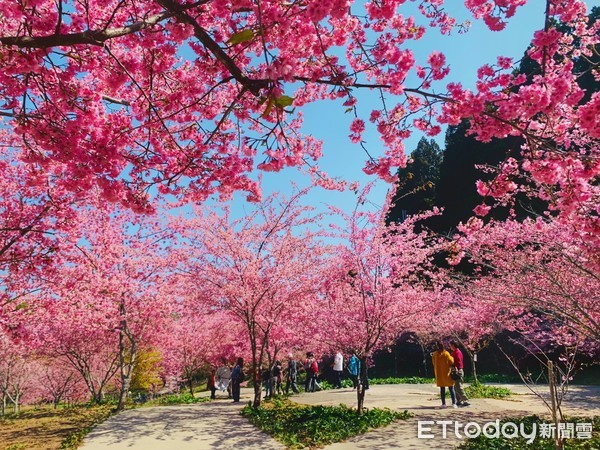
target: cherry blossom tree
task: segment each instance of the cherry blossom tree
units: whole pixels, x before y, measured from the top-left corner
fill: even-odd
[[[415,54],[410,45],[435,27],[444,35],[467,28],[448,13],[443,0],[419,0],[416,16],[404,0],[390,0],[357,4],[349,0],[330,0],[320,3],[239,0],[234,2],[157,0],[109,1],[101,3],[41,0],[31,3],[3,2],[0,26],[0,117],[4,123],[0,146],[18,151],[17,160],[31,168],[29,174],[79,196],[95,185],[106,200],[126,205],[139,212],[153,209],[148,199],[151,186],[166,194],[201,202],[215,192],[227,197],[235,190],[246,191],[252,201],[260,197],[260,187],[247,176],[256,166],[267,172],[310,163],[309,171],[321,185],[340,188],[313,164],[322,154],[322,143],[302,133],[302,107],[311,102],[338,99],[353,116],[348,128],[351,140],[359,144],[371,128],[380,135],[386,151],[368,158],[364,171],[391,180],[394,168],[406,164],[403,141],[417,129],[430,136],[439,133],[443,124],[455,124],[469,118],[472,132],[482,141],[513,135],[524,136],[523,161],[506,160],[494,182],[480,187],[480,192],[503,201],[517,190],[516,173],[523,172],[534,181],[533,194],[548,200],[564,223],[575,221],[597,237],[598,223],[592,212],[598,202],[598,151],[600,94],[585,96],[572,67],[577,57],[594,60],[600,23],[588,22],[586,4],[581,0],[550,0],[538,3],[541,29],[535,33],[528,56],[540,66],[539,74],[529,78],[513,70],[519,62],[500,55],[474,73],[474,91],[455,83],[444,84],[450,71],[443,53],[434,50],[425,55]],[[482,20],[492,32],[501,30],[526,0],[469,0],[463,3],[475,20]],[[383,105],[365,113],[358,90],[377,90]],[[597,74],[597,61],[590,68]]]
[[[28,166],[18,164],[19,153],[0,149],[0,171],[2,175],[0,183],[0,282],[5,288],[0,293],[0,305],[6,305],[8,309],[18,307],[29,294],[40,291],[40,275],[51,273],[53,260],[63,249],[70,248],[77,239],[80,223],[77,207],[78,203],[72,193],[52,188]],[[86,193],[81,198],[92,204],[92,194]],[[0,136],[7,131],[0,129]]]
[[[479,219],[473,219],[461,229],[466,233],[454,241],[456,256],[468,258],[476,264],[477,268],[473,278],[468,281],[468,290],[481,301],[508,308],[515,317],[528,312],[545,318],[552,327],[557,341],[563,336],[566,342],[571,342],[573,334],[583,340],[597,342],[600,336],[599,297],[600,288],[598,272],[599,264],[597,253],[593,253],[594,243],[578,239],[558,221],[539,218],[521,223],[514,221],[484,225]],[[544,328],[538,326],[538,321],[532,320],[528,332],[544,334]]]
[[[326,247],[319,239],[321,232],[309,229],[316,219],[310,208],[300,206],[304,191],[296,194],[288,200],[274,194],[241,219],[233,220],[227,208],[221,216],[215,212],[196,212],[196,216],[187,220],[177,219],[173,226],[177,226],[186,243],[182,250],[188,257],[181,271],[185,275],[184,282],[203,294],[196,295],[196,300],[207,310],[226,311],[233,320],[232,327],[242,330],[249,349],[254,387],[254,406],[259,407],[261,398],[261,381],[259,372],[265,359],[266,351],[273,339],[277,339],[276,332],[294,321],[296,312],[312,304],[323,265],[323,255]]]
[[[65,295],[59,298],[47,298],[36,302],[35,314],[32,318],[32,340],[39,355],[57,360],[77,371],[86,386],[92,402],[100,403],[104,401],[107,388],[115,384],[114,378],[119,368],[118,351],[118,336],[114,328],[114,323],[110,324],[110,311],[101,300],[88,295],[84,287],[80,285],[77,294]],[[62,268],[64,280],[76,275]]]
[[[36,377],[36,381],[39,385],[40,393],[40,397],[51,402],[56,410],[61,402],[68,401],[81,400],[84,396],[82,395],[86,390],[78,373],[71,366],[66,364],[58,358],[46,358],[39,361],[39,369]]]
[[[119,409],[124,406],[140,346],[152,345],[158,331],[168,315],[171,297],[161,295],[161,288],[164,284],[165,267],[161,245],[164,239],[159,225],[153,221],[135,222],[131,213],[113,214],[100,210],[89,210],[81,241],[63,254],[54,278],[46,280],[46,297],[41,307],[37,309],[36,333],[40,348],[52,355],[64,358],[80,372],[96,402],[102,401],[104,390],[118,370],[120,388]]]
[[[99,212],[89,217],[85,237],[88,242],[86,247],[79,247],[75,262],[80,272],[87,271],[86,284],[92,295],[106,299],[103,312],[109,316],[113,330],[118,333],[118,350],[121,387],[118,409],[124,408],[140,345],[152,345],[157,331],[166,318],[170,307],[170,298],[161,296],[161,288],[164,284],[165,265],[162,246],[167,230],[151,221],[136,221],[127,214],[113,215]]]
[[[335,347],[343,349],[348,353],[356,353],[361,360],[361,380],[366,380],[369,359],[374,352],[393,344],[403,332],[416,329],[421,319],[426,320],[435,313],[441,304],[441,293],[434,282],[437,276],[429,267],[429,260],[436,250],[436,240],[414,230],[418,216],[399,224],[385,226],[385,219],[380,212],[373,213],[356,210],[352,215],[346,216],[347,224],[340,230],[347,244],[341,246],[336,252],[337,258],[330,260],[325,295],[319,307],[321,311],[318,329],[321,329],[321,338]],[[363,382],[357,389],[358,414],[362,413],[366,386]]]
[[[472,375],[475,383],[479,383],[477,375],[477,354],[493,342],[497,335],[506,328],[505,321],[512,319],[512,314],[499,304],[481,301],[478,297],[472,296],[467,292],[459,292],[459,295],[453,296],[446,313],[449,318],[448,323],[448,330],[456,340],[462,344],[466,351],[471,362]]]
[[[13,339],[5,333],[0,333],[0,393],[2,400],[0,412],[3,417],[5,415],[8,402],[12,403],[14,414],[20,411],[21,400],[25,390],[29,387],[33,372],[33,363],[29,357],[29,350],[24,342]]]
[[[211,311],[208,307],[200,308],[197,302],[187,301],[176,308],[174,313],[177,317],[172,323],[167,334],[161,340],[160,346],[164,354],[164,363],[166,371],[186,385],[192,396],[194,392],[194,379],[202,369],[209,367],[216,367],[224,360],[232,361],[237,355],[246,353],[247,339],[240,339],[241,327],[235,326],[235,318],[226,311]],[[202,306],[206,306],[208,302],[202,302]]]

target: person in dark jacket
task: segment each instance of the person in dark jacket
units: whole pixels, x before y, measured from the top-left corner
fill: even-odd
[[[265,399],[269,399],[272,395],[272,372],[268,366],[267,366],[262,369],[261,377],[265,390]]]
[[[299,393],[299,390],[297,386],[297,375],[298,371],[297,364],[293,357],[293,353],[288,353],[288,364],[286,372],[286,381],[285,392],[287,396],[291,387],[294,393]]]
[[[243,358],[239,357],[235,366],[234,367],[231,375],[232,389],[233,402],[240,402],[240,384],[244,381],[245,375],[243,371],[243,367],[244,363]]]
[[[272,371],[272,376],[271,387],[273,395],[283,394],[282,383],[282,371],[283,373],[282,363],[278,360],[274,364]]]
[[[216,393],[215,372],[214,368],[208,377],[207,388],[211,392],[210,399],[216,399],[215,393]]]
[[[460,378],[454,378],[454,387],[456,395],[457,401],[457,406],[461,407],[465,407],[470,405],[468,398],[463,388],[462,384],[464,380],[464,360],[463,355],[456,340],[452,340],[450,343],[450,347],[451,355],[454,360],[454,370]]]

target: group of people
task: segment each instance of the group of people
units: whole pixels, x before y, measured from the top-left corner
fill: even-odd
[[[462,384],[464,380],[464,362],[462,353],[457,342],[453,340],[449,345],[449,351],[445,349],[444,345],[441,340],[436,342],[436,350],[431,353],[436,381],[436,385],[440,388],[440,394],[442,403],[441,408],[446,408],[446,388],[448,388],[450,393],[453,408],[469,406],[468,398],[463,388]]]
[[[304,362],[299,362],[294,359],[293,354],[288,354],[288,361],[287,368],[283,371],[286,377],[285,394],[289,394],[290,387],[295,394],[299,392],[297,384],[298,373],[304,369],[306,375],[304,388],[305,392],[313,392],[321,390],[319,379],[320,368],[313,352],[307,352]],[[361,364],[360,360],[355,353],[351,355],[346,366],[344,363],[344,356],[339,350],[334,356],[331,366],[333,373],[333,387],[337,389],[342,388],[342,376],[346,369],[353,383],[353,388],[356,389],[361,383],[365,385],[365,389],[368,389],[368,379],[361,380]]]
[[[292,353],[289,352],[286,367],[278,360],[271,366],[266,364],[262,369],[260,377],[265,390],[265,399],[277,394],[289,394],[290,390],[299,394],[298,381],[298,375],[303,370],[306,374],[304,392],[313,392],[321,390],[321,386],[319,382],[319,365],[313,352],[307,352],[304,361],[297,361]],[[236,365],[231,369],[224,359],[222,366],[215,370],[211,371],[207,386],[211,393],[210,398],[215,400],[217,391],[227,392],[229,397],[235,402],[239,402],[240,387],[245,378],[243,367],[243,358],[238,358]],[[339,350],[335,355],[331,367],[333,371],[333,388],[342,388],[342,380],[344,369],[346,369],[353,383],[354,390],[361,384],[361,362],[354,352],[349,359],[347,365],[344,365],[344,357]],[[365,380],[366,387],[368,390],[368,380]]]
[[[244,365],[243,358],[239,357],[232,370],[227,364],[226,360],[223,360],[223,364],[217,370],[212,370],[208,380],[207,386],[211,393],[210,398],[215,399],[217,390],[228,393],[228,398],[232,398],[234,402],[239,402],[241,385],[244,381],[246,376],[243,369]]]
[[[288,354],[287,365],[285,369],[280,361],[276,360],[273,366],[264,366],[261,375],[261,379],[265,388],[265,398],[278,394],[289,394],[290,389],[295,393],[299,393],[297,382],[299,372],[303,369],[306,373],[304,390],[311,393],[322,389],[319,383],[319,365],[313,353],[308,351],[303,362],[296,361],[292,353]],[[448,388],[452,402],[452,408],[469,406],[468,398],[462,386],[464,379],[464,359],[458,343],[452,340],[447,350],[441,340],[436,342],[436,350],[431,353],[435,376],[436,384],[440,389],[442,408],[446,408],[446,388]],[[231,370],[225,363],[216,370],[212,370],[208,385],[213,400],[217,390],[227,391],[229,396],[235,402],[240,402],[240,388],[245,379],[243,358],[238,358],[235,366]],[[342,388],[342,377],[345,368],[348,372],[355,390],[362,382],[365,389],[369,389],[367,377],[361,377],[361,360],[353,353],[345,366],[343,354],[338,351],[334,356],[331,367],[333,371],[333,388]],[[283,380],[284,376],[286,381],[283,388]]]

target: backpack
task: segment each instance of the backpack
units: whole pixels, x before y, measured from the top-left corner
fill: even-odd
[[[310,368],[311,372],[315,374],[318,373],[318,365],[316,361],[313,361],[310,366]]]

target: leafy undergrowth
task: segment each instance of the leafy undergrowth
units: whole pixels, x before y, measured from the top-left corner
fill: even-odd
[[[80,445],[84,438],[95,426],[109,418],[114,412],[117,402],[109,402],[101,405],[79,405],[71,407],[61,407],[54,409],[50,407],[34,408],[29,408],[17,415],[9,415],[0,419],[0,450],[40,450],[59,449],[66,450],[75,449]],[[174,394],[155,398],[141,405],[133,402],[128,403],[127,408],[199,403],[210,400],[206,398],[197,398],[187,394],[178,395]]]
[[[468,440],[457,448],[460,450],[518,450],[522,449],[535,450],[555,450],[555,444],[554,439],[540,438],[540,423],[549,423],[535,415],[519,418],[503,419],[500,423],[512,422],[519,426],[524,425],[527,434],[531,433],[535,423],[537,427],[537,431],[535,439],[530,444],[524,437],[510,438],[501,437],[497,438],[488,438],[482,435]],[[564,423],[570,423],[574,424],[583,423],[592,423],[592,434],[591,439],[587,439],[577,438],[577,434],[574,434],[575,439],[566,439],[564,446],[564,450],[595,450],[600,448],[600,417],[592,418],[565,418]]]
[[[68,434],[65,439],[61,442],[60,449],[63,450],[67,450],[76,449],[81,443],[86,435],[98,424],[103,422],[114,413],[114,405],[110,404],[105,404],[103,405],[88,407],[88,413],[81,417],[82,422],[76,422],[77,430]]]
[[[504,399],[514,394],[510,389],[503,387],[480,384],[472,384],[464,389],[469,398],[483,398]],[[406,377],[404,378],[378,378],[369,380],[370,385],[397,384],[435,384],[435,379],[416,377]],[[334,387],[326,381],[322,381],[320,384],[322,389],[328,390]],[[344,388],[352,387],[352,382],[349,380],[343,380],[342,384]],[[447,391],[445,396],[449,397],[449,392]]]
[[[431,384],[435,383],[435,378],[424,378],[414,376],[416,377],[399,377],[377,378],[369,379],[369,384],[372,385],[397,384]],[[333,389],[333,385],[325,380],[319,382],[322,389],[328,390],[329,389]],[[353,387],[352,381],[348,379],[343,379],[342,384],[343,388],[349,388]]]
[[[435,383],[435,378],[427,378],[412,376],[414,377],[401,377],[399,378],[395,377],[381,378],[369,379],[369,385],[390,384],[430,384]]]
[[[510,389],[502,387],[486,385],[482,384],[473,384],[465,388],[465,392],[469,398],[483,398],[504,399],[515,393],[513,393]]]
[[[93,425],[98,423],[110,416],[113,405],[104,405],[98,406],[82,405],[73,407],[54,409],[50,407],[26,408],[19,415],[11,415],[0,419],[0,450],[44,450],[64,448],[64,449],[75,448],[85,434]],[[67,446],[69,442],[73,443],[72,447]],[[65,446],[61,447],[63,441]]]
[[[407,410],[401,413],[386,409],[369,409],[359,416],[355,410],[346,406],[300,405],[287,400],[275,399],[270,402],[266,402],[257,409],[247,406],[240,412],[252,423],[292,449],[305,448],[316,448],[333,443],[343,441],[351,437],[365,432],[373,428],[383,427],[397,420],[404,420],[412,416]]]
[[[188,393],[183,393],[181,394],[172,394],[163,396],[150,400],[143,404],[143,406],[163,406],[167,405],[188,404],[201,403],[209,401],[209,397],[197,397],[192,395]]]
[[[478,383],[495,383],[512,384],[514,383],[521,384],[522,382],[521,378],[517,375],[497,374],[479,374],[478,377]],[[474,383],[475,379],[471,376],[465,376],[465,381],[469,383]]]
[[[369,385],[398,384],[435,384],[435,378],[429,378],[414,376],[410,377],[397,377],[377,378],[369,379]],[[521,383],[521,381],[507,375],[492,374],[478,376],[480,383]],[[330,383],[325,380],[319,382],[323,390],[324,389],[332,389],[333,387]],[[352,387],[352,381],[348,379],[344,379],[342,382],[342,387],[347,388]],[[467,377],[464,379],[468,383],[473,383],[474,379]],[[494,398],[502,398],[500,397],[491,397]]]

